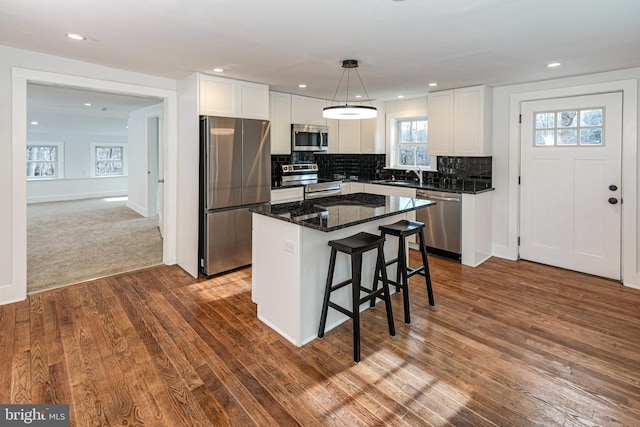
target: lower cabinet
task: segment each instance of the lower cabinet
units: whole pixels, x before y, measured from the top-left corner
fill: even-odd
[[[342,185],[342,194],[350,194],[355,193],[364,192],[364,183],[358,182],[343,182]]]
[[[286,203],[300,201],[304,200],[304,189],[301,185],[300,187],[289,188],[279,189],[271,189],[271,204]]]
[[[488,192],[473,194],[462,194],[462,255],[461,263],[468,266],[475,267],[481,264],[492,256],[492,192]]]

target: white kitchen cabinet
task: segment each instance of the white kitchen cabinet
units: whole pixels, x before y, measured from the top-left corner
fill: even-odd
[[[326,100],[321,99],[296,95],[291,95],[291,123],[298,124],[306,124],[326,126],[326,120],[323,116],[323,110],[326,105]]]
[[[238,95],[240,99],[240,117],[244,118],[269,120],[269,91],[267,85],[241,81],[237,81],[237,87]]]
[[[271,197],[270,204],[286,203],[300,201],[304,199],[304,187],[300,186],[300,187],[287,188],[279,189],[271,189]]]
[[[364,192],[364,183],[358,182],[343,182],[342,187],[342,194],[350,194],[355,193]]]
[[[339,153],[350,154],[360,154],[360,120],[338,120],[338,146]]]
[[[428,116],[429,124],[428,131],[429,155],[454,156],[486,156],[491,155],[492,113],[492,89],[485,85],[430,93],[428,97]]]
[[[382,138],[378,138],[377,129],[378,118],[373,118],[371,119],[366,119],[360,120],[360,153],[367,154],[375,154],[384,153],[384,145]],[[384,131],[380,134],[383,135]]]
[[[271,142],[271,154],[278,154],[287,155],[291,154],[291,94],[276,92],[270,92],[270,106],[269,110],[270,114],[271,130],[270,134]]]
[[[267,85],[217,77],[199,73],[199,114],[203,115],[246,118],[269,120],[269,93]]]

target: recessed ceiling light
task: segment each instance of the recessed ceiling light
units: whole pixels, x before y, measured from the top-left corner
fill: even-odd
[[[553,68],[561,66],[563,64],[560,62],[551,62],[553,63],[548,63],[547,66],[549,68]]]
[[[305,84],[299,84],[298,87],[301,88],[305,88],[308,86]]]
[[[362,98],[362,95],[358,94],[359,95],[355,95],[355,98]]]
[[[89,107],[93,105],[90,103],[84,103],[84,107],[85,106]]]
[[[76,33],[66,33],[65,35],[69,38],[75,40],[81,41],[86,40],[86,36],[85,38],[83,35]]]
[[[40,124],[37,122],[39,121],[31,121],[30,124],[35,126],[36,125]]]
[[[217,73],[221,73],[224,72],[224,69],[220,68],[214,68],[213,71]]]
[[[399,95],[396,97],[400,99],[404,98],[404,95]]]
[[[432,82],[428,84],[428,86],[433,87],[439,86],[438,85],[438,83],[436,82]]]

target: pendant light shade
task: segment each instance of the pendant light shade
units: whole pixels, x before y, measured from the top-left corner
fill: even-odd
[[[339,91],[345,72],[347,73],[346,94],[345,103],[330,106],[323,108],[323,117],[331,119],[367,119],[377,117],[377,109],[371,105],[369,106],[353,104],[349,104],[349,93],[350,73],[353,68],[357,75],[363,90],[367,98],[366,100],[370,105],[371,102],[357,70],[358,64],[358,60],[344,60],[342,64],[343,72],[337,87],[332,103],[335,103],[336,97]]]

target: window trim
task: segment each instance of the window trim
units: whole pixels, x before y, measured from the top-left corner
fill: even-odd
[[[411,111],[407,111],[395,113],[388,113],[386,116],[387,120],[386,163],[387,168],[402,170],[414,170],[418,168],[422,171],[437,171],[437,156],[431,155],[431,164],[429,167],[423,166],[419,166],[409,167],[399,164],[397,145],[397,123],[399,120],[416,119],[424,119],[428,120],[427,110],[413,110]]]
[[[566,109],[543,111],[537,111],[533,112],[533,148],[584,148],[588,147],[593,148],[604,147],[606,143],[604,140],[606,115],[606,108],[603,106],[595,106],[591,107],[585,107],[566,110]],[[581,112],[584,111],[598,110],[602,110],[602,123],[599,125],[580,125]],[[581,129],[601,129],[601,137],[602,139],[600,144],[581,144]],[[576,126],[559,126],[557,115],[560,113],[574,110],[577,112],[576,121]],[[558,144],[558,132],[562,130],[576,130],[576,144]],[[537,128],[537,114],[547,114],[549,113],[554,114],[554,127]],[[537,131],[552,131],[554,135],[554,143],[549,145],[545,144],[537,144]]]
[[[123,143],[91,143],[91,178],[116,178],[129,176],[128,175],[127,144]],[[122,174],[118,175],[98,175],[96,168],[97,164],[96,153],[96,149],[99,147],[115,147],[122,148],[122,159],[123,165],[122,170]]]
[[[31,142],[27,142],[26,147],[34,146],[41,147],[57,147],[57,154],[56,163],[57,173],[55,177],[32,177],[28,176],[26,177],[27,181],[57,180],[64,179],[64,142],[54,142],[35,141]],[[28,159],[25,163],[25,167],[29,163]]]

